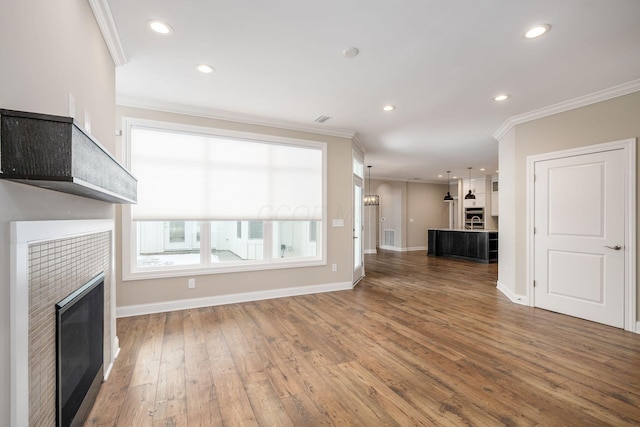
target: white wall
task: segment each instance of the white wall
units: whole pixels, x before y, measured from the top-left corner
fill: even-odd
[[[406,215],[405,219],[406,225],[406,250],[426,250],[427,246],[427,230],[430,228],[444,228],[448,227],[449,209],[449,203],[444,202],[443,198],[448,190],[446,185],[434,184],[411,182],[407,182],[407,188]]]
[[[114,152],[115,80],[114,65],[86,0],[51,1],[45,0],[26,1],[0,1],[0,108],[69,116],[69,92],[76,98],[77,117],[84,117],[84,111],[91,113],[93,134],[109,151]],[[10,354],[9,309],[9,222],[17,220],[36,220],[101,218],[114,218],[114,209],[110,204],[15,183],[0,181],[0,423],[5,425],[9,419]]]
[[[513,202],[516,196],[515,175],[515,129],[511,129],[500,141],[499,146],[500,172],[499,193],[499,216],[500,220],[498,260],[498,286],[501,290],[512,298],[516,298],[516,279],[515,268],[516,262],[515,239],[516,233],[515,206]]]
[[[378,232],[379,218],[379,205],[377,206],[364,206],[363,215],[363,226],[364,224],[363,237],[364,241],[363,248],[365,254],[373,254],[377,252],[377,246],[379,238]]]
[[[413,250],[427,250],[427,228],[448,228],[448,213],[449,205],[443,201],[444,196],[448,190],[447,184],[438,184],[398,181],[377,180],[371,179],[371,193],[380,195],[379,217],[380,227],[380,244],[383,248],[400,251]],[[391,246],[384,246],[384,229],[395,229],[395,244]],[[367,209],[365,207],[365,223],[374,220],[375,215],[366,215]],[[375,230],[375,224],[365,224],[365,230]],[[372,242],[364,249],[371,249]]]
[[[380,226],[380,247],[388,249],[400,250],[404,247],[405,217],[406,183],[399,181],[383,181],[371,180],[372,193],[380,196],[379,216]],[[385,245],[384,236],[385,230],[394,230],[395,240],[393,245]]]

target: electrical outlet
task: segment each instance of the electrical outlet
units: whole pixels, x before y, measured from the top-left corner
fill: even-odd
[[[332,271],[335,272],[337,271],[337,264],[332,264]]]
[[[192,289],[195,288],[195,278],[192,278],[188,279],[188,288]]]

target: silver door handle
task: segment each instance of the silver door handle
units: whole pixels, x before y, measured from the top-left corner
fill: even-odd
[[[605,245],[604,247],[618,251],[622,249],[622,246],[618,245],[613,246]]]

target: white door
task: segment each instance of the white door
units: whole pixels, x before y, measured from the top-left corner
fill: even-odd
[[[186,251],[199,249],[200,245],[199,241],[199,225],[197,222],[189,221],[168,221],[164,223],[165,231],[165,242],[164,249],[168,251]]]
[[[624,328],[625,288],[625,247],[625,155],[623,150],[608,151],[535,162],[534,205],[534,281],[534,304],[538,307],[617,327]]]
[[[363,277],[363,261],[364,263],[363,244],[363,183],[362,179],[354,175],[354,189],[353,210],[354,214],[353,223],[353,257],[354,261],[353,280],[354,285]]]

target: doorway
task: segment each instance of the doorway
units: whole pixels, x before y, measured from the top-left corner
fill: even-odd
[[[528,157],[529,205],[529,261],[531,305],[541,308],[625,329],[635,330],[635,139]]]
[[[354,175],[353,194],[353,210],[354,214],[353,225],[353,258],[354,262],[353,269],[353,284],[355,285],[364,275],[364,270],[363,231],[364,227],[363,220],[363,200],[364,196],[363,187],[363,179]]]

